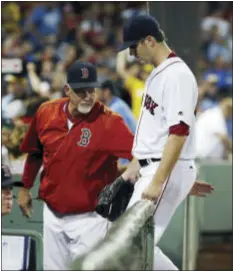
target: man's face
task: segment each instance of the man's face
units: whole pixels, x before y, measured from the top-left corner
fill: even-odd
[[[2,204],[2,215],[4,215],[8,214],[12,211],[13,203],[13,196],[12,187],[8,187],[10,188],[2,188],[1,194],[2,200],[1,198]]]
[[[77,112],[83,114],[87,114],[90,112],[94,105],[96,99],[96,95],[95,88],[86,88],[78,89],[75,91],[71,88],[69,86],[69,90],[67,91],[67,95],[70,99],[70,103],[76,108]]]
[[[132,46],[130,48],[129,46],[130,54],[131,55],[137,58],[137,60],[141,63],[150,63],[151,61],[151,57],[149,48],[147,43],[146,40],[142,40]]]
[[[207,93],[212,96],[216,95],[217,91],[217,83],[211,82],[207,82]]]

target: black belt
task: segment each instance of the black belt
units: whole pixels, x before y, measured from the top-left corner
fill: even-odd
[[[144,167],[148,165],[152,162],[157,162],[161,161],[161,158],[150,158],[146,159],[142,159],[138,160],[141,167]]]

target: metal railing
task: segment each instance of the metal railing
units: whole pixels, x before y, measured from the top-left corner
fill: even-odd
[[[73,263],[73,270],[153,270],[154,239],[154,229],[152,217],[155,209],[155,206],[153,202],[146,200],[141,200],[126,211],[117,221],[113,223],[105,239],[96,246],[91,252],[80,257]]]
[[[35,241],[36,245],[36,270],[43,270],[43,239],[41,234],[36,231],[31,230],[15,229],[7,229],[3,228],[2,231],[2,235],[15,236],[28,236],[32,238]]]
[[[199,245],[199,236],[200,228],[198,212],[197,207],[197,199],[189,196],[186,200],[185,202],[184,217],[184,223],[183,244],[183,249],[182,266],[182,270],[196,270],[196,264],[197,256]]]

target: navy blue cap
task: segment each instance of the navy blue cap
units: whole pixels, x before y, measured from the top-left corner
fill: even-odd
[[[2,164],[1,167],[1,188],[3,188],[3,189],[8,187],[15,186],[21,186],[22,188],[23,184],[22,182],[13,181],[12,175],[8,166],[4,164]]]
[[[92,64],[88,62],[82,62],[77,60],[68,68],[67,73],[67,82],[74,91],[83,88],[99,87],[101,85],[100,84],[97,79],[97,72],[96,67]]]
[[[120,96],[120,94],[117,88],[115,83],[110,80],[106,80],[103,82],[102,83],[100,87],[101,90],[108,89],[110,90],[113,95]]]
[[[145,38],[149,35],[153,36],[156,38],[159,34],[161,30],[159,24],[155,18],[149,15],[139,15],[131,17],[131,19],[126,22],[123,28],[123,44],[122,44],[117,48],[117,52],[125,49],[140,41],[141,39]]]

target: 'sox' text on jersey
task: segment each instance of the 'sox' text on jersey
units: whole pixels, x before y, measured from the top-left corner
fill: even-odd
[[[155,109],[158,105],[152,98],[150,95],[146,94],[145,100],[144,103],[144,107],[149,111],[151,115],[154,115],[155,113],[154,111]]]

